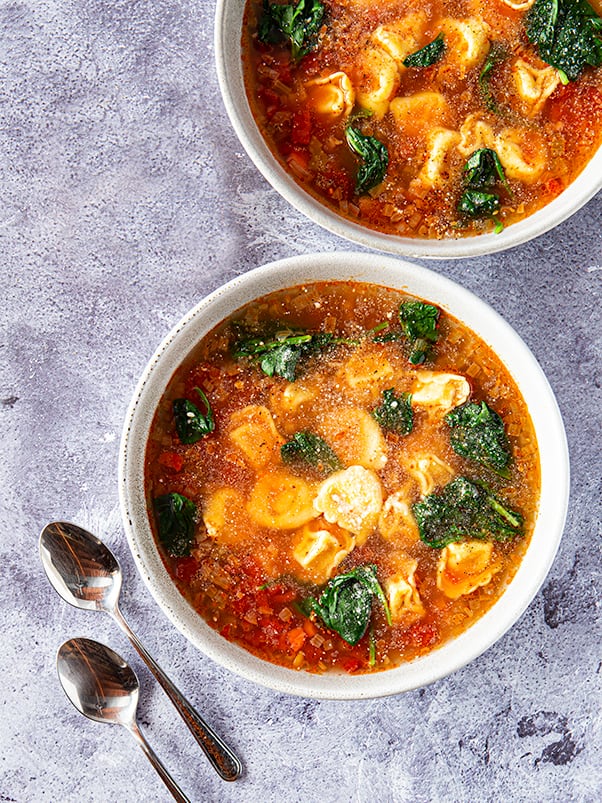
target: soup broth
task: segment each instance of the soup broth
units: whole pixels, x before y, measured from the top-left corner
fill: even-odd
[[[151,428],[146,457],[146,487],[150,516],[165,563],[180,591],[212,628],[261,658],[287,667],[314,672],[333,670],[361,673],[386,669],[430,651],[465,630],[499,598],[516,571],[532,533],[539,498],[539,457],[528,410],[508,371],[489,347],[463,324],[433,306],[392,289],[361,283],[313,283],[270,294],[247,305],[209,333],[176,371],[160,403]]]
[[[247,1],[242,46],[247,94],[255,120],[273,154],[297,183],[336,212],[362,225],[390,234],[423,238],[460,237],[503,228],[531,214],[558,196],[584,168],[598,148],[602,137],[602,69],[590,66],[602,63],[602,39],[594,27],[588,27],[589,61],[570,69],[560,57],[533,42],[541,32],[531,15],[547,13],[545,0],[535,10],[533,0],[406,0],[323,2],[304,0],[295,8],[304,10],[308,32],[301,46],[292,45],[278,21],[278,3]],[[573,1],[560,0],[560,18]],[[568,52],[574,56],[579,46],[569,38]],[[591,14],[601,11],[596,1]]]

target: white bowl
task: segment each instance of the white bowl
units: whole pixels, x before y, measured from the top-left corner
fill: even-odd
[[[490,233],[458,239],[424,240],[386,234],[369,229],[341,216],[314,198],[290,177],[270,151],[254,120],[248,102],[244,84],[240,46],[244,0],[218,0],[215,21],[215,50],[218,78],[225,107],[237,135],[252,161],[271,185],[290,203],[314,222],[342,237],[367,247],[400,255],[425,258],[456,258],[483,255],[507,249],[530,240],[553,228],[573,214],[602,188],[602,146],[584,170],[557,198],[536,213],[504,229],[500,234]]]
[[[239,276],[207,297],[186,315],[161,344],[143,374],[128,411],[121,444],[119,485],[122,513],[129,543],[139,571],[162,610],[192,643],[217,662],[248,679],[283,692],[318,698],[341,699],[369,698],[398,693],[431,683],[468,663],[499,639],[524,611],[540,587],[554,559],[563,530],[568,500],[569,465],[567,446],[562,420],[552,391],[535,358],[513,329],[491,308],[464,288],[425,268],[388,257],[346,252],[306,255],[274,262]],[[391,670],[360,676],[333,674],[316,675],[273,665],[256,657],[221,636],[207,624],[179,593],[159,555],[149,523],[144,487],[144,465],[147,440],[155,410],[174,371],[205,334],[242,305],[269,292],[306,282],[328,280],[357,280],[389,286],[429,300],[468,325],[489,344],[507,366],[528,405],[538,441],[541,463],[541,496],[539,512],[530,545],[512,582],[495,605],[463,634],[425,656]]]

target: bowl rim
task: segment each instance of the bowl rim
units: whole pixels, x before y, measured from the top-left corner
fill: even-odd
[[[353,243],[399,256],[429,259],[453,259],[486,255],[509,249],[540,236],[569,218],[602,189],[602,144],[574,181],[555,199],[528,217],[506,228],[499,235],[493,232],[457,239],[423,240],[387,234],[363,226],[341,216],[319,201],[290,177],[269,149],[255,122],[245,93],[240,46],[232,48],[232,40],[240,43],[245,0],[217,0],[214,30],[214,45],[216,69],[223,102],[234,130],[248,156],[271,186],[289,203],[308,218],[325,229]],[[233,26],[236,32],[235,36],[230,35]]]
[[[280,692],[318,699],[364,699],[396,694],[429,684],[463,667],[493,645],[521,616],[545,580],[560,543],[567,512],[569,492],[569,455],[562,417],[550,386],[536,359],[514,329],[485,302],[460,285],[426,268],[388,256],[351,252],[326,252],[291,257],[270,262],[233,278],[201,300],[171,329],[147,364],[136,387],[124,423],[119,456],[119,501],[128,543],[139,573],[162,611],[181,633],[204,654],[246,679]],[[331,673],[316,675],[270,664],[223,638],[202,619],[179,592],[162,562],[150,528],[144,489],[144,459],[148,432],[158,402],[176,368],[205,333],[242,305],[273,290],[299,285],[309,281],[369,281],[427,299],[467,324],[489,344],[505,363],[528,404],[538,441],[541,464],[541,492],[540,507],[531,542],[512,581],[494,606],[461,635],[422,657],[381,672],[352,676]]]

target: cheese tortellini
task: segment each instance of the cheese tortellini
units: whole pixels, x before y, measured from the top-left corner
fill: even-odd
[[[423,32],[426,26],[427,18],[425,11],[418,11],[397,21],[379,26],[372,34],[373,41],[396,61],[399,69],[406,69],[402,63],[409,55],[418,50],[421,44]]]
[[[382,537],[401,546],[409,546],[416,543],[419,539],[419,533],[416,521],[411,509],[410,497],[405,489],[400,489],[387,497],[381,510],[378,521],[378,530]]]
[[[470,395],[471,390],[470,385],[464,376],[449,373],[428,371],[420,371],[416,378],[412,392],[412,404],[425,407],[435,412],[446,413],[453,408],[466,402]]]
[[[478,588],[487,585],[499,569],[499,565],[492,561],[493,543],[476,540],[448,544],[441,552],[437,569],[437,586],[449,599],[457,599],[461,596],[469,594]]]
[[[330,578],[334,570],[352,550],[355,544],[355,538],[347,531],[326,521],[321,517],[306,525],[296,534],[293,556],[303,571],[303,575],[316,583],[324,583]]]
[[[390,109],[397,126],[406,136],[423,136],[434,126],[440,127],[449,120],[451,115],[449,105],[443,94],[439,91],[426,90],[407,96],[398,96],[391,101]]]
[[[255,469],[261,469],[273,460],[278,451],[285,441],[278,432],[270,412],[267,407],[260,405],[249,405],[233,413],[230,419],[228,437],[243,453],[246,461]]]
[[[286,530],[291,530],[300,527],[319,515],[319,511],[314,506],[314,490],[311,484],[299,477],[282,470],[278,470],[265,474],[258,479],[253,488],[246,506],[247,513],[258,524],[263,527]]]
[[[333,474],[321,483],[314,501],[314,507],[317,515],[321,513],[328,522],[334,523],[357,536],[357,542],[360,546],[375,529],[383,503],[382,486],[376,473],[361,466],[355,465]]]
[[[407,627],[424,616],[425,609],[416,586],[415,575],[418,564],[416,560],[405,557],[398,557],[396,562],[398,570],[392,575],[388,577],[385,583],[385,588],[392,619],[395,624],[403,624]]]
[[[523,112],[530,117],[536,116],[542,109],[546,101],[560,83],[560,75],[556,69],[550,66],[539,69],[521,58],[517,58],[513,63],[512,70],[515,87],[522,104]]]
[[[490,27],[487,23],[475,17],[462,20],[447,18],[442,21],[440,26],[445,38],[446,44],[445,64],[452,64],[463,73],[483,60],[487,53],[489,46]]]
[[[381,429],[373,417],[366,411],[358,407],[350,407],[337,409],[321,416],[317,423],[318,434],[331,446],[339,458],[345,465],[358,465],[367,469],[380,470],[385,464],[387,459],[386,444]]]
[[[433,454],[417,453],[419,454],[412,454],[405,463],[406,469],[419,488],[422,497],[426,496],[431,493],[438,487],[444,485],[452,479],[454,475],[454,470],[440,458]]]
[[[381,119],[388,112],[390,100],[394,97],[399,85],[399,74],[396,61],[380,47],[371,47],[363,51],[355,66],[354,72],[357,102],[364,109],[372,113],[375,119]]]
[[[355,90],[348,75],[342,71],[337,71],[329,75],[310,80],[305,85],[310,103],[314,111],[323,116],[339,117],[344,114],[348,115],[352,110],[355,103]]]
[[[203,522],[208,535],[221,543],[230,544],[235,543],[240,540],[243,521],[247,518],[244,498],[241,492],[236,489],[224,486],[213,493],[203,507]]]

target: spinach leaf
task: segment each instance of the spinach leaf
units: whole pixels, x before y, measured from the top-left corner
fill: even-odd
[[[452,447],[457,454],[476,461],[493,470],[507,479],[509,475],[508,467],[511,459],[507,437],[501,417],[484,402],[479,403],[469,402],[454,409],[445,416],[445,421],[451,427],[450,440]]]
[[[345,574],[338,575],[329,581],[318,599],[311,601],[312,608],[328,628],[335,631],[348,643],[353,646],[358,643],[366,631],[371,617],[373,595],[383,604],[388,624],[391,625],[391,616],[384,592],[378,581],[375,565],[367,564],[356,568]]]
[[[192,444],[213,431],[215,427],[211,406],[205,394],[199,387],[194,388],[199,395],[205,408],[204,415],[196,405],[184,398],[174,400],[172,405],[176,428],[179,439],[183,444]]]
[[[294,462],[299,459],[305,460],[308,464],[325,472],[337,471],[343,467],[342,463],[329,445],[320,437],[308,431],[296,432],[291,440],[281,447],[281,455],[283,462],[288,463]]]
[[[357,175],[355,192],[361,195],[381,183],[387,171],[389,160],[388,150],[384,144],[374,137],[365,135],[348,124],[345,130],[346,141],[351,150],[363,159],[363,163],[360,167]]]
[[[418,525],[421,541],[434,548],[443,548],[449,543],[466,539],[474,539],[506,541],[522,534],[523,519],[519,513],[511,510],[482,484],[471,481],[464,477],[457,477],[438,493],[432,493],[411,507]]]
[[[439,33],[435,39],[420,49],[409,55],[403,60],[403,65],[408,68],[412,67],[423,68],[430,66],[441,60],[446,47],[444,40],[443,33]]]
[[[437,307],[418,301],[408,301],[401,304],[399,310],[399,316],[404,333],[410,343],[411,351],[409,357],[410,364],[422,364],[427,358],[431,350],[431,345],[437,341],[438,337],[437,327],[440,311]]]
[[[373,417],[383,429],[403,435],[409,434],[412,430],[413,426],[413,411],[411,403],[411,394],[407,393],[402,393],[398,396],[395,395],[393,387],[383,392],[381,405],[372,412]]]
[[[504,46],[498,42],[492,42],[489,51],[479,75],[479,85],[482,97],[486,107],[490,111],[496,113],[500,110],[491,92],[490,83],[493,71],[500,63],[506,59],[508,55]]]
[[[328,347],[342,341],[334,339],[333,335],[329,333],[298,333],[286,330],[277,332],[272,339],[257,337],[243,337],[236,342],[232,351],[233,357],[237,359],[248,357],[258,361],[262,371],[269,376],[279,375],[291,382],[295,381],[300,361],[305,359],[314,354],[324,350]]]
[[[477,218],[493,217],[500,210],[500,199],[498,194],[490,191],[499,181],[510,194],[510,189],[500,160],[496,152],[489,148],[481,148],[472,153],[464,167],[464,183],[465,189],[459,200],[457,208],[459,213],[466,217]]]
[[[259,40],[268,44],[275,44],[283,39],[287,40],[291,48],[292,58],[297,61],[317,47],[319,34],[325,14],[325,6],[318,0],[300,0],[295,4],[289,4],[283,5],[263,0],[262,16],[259,22],[258,31]]]
[[[484,218],[491,217],[499,211],[500,207],[500,200],[498,195],[494,193],[489,193],[478,190],[468,189],[461,196],[457,206],[458,210],[462,215],[473,218]]]
[[[602,65],[602,20],[586,0],[537,0],[525,16],[525,26],[528,39],[535,45],[542,60],[559,70],[563,83],[577,80],[588,65],[595,67]]]
[[[194,535],[196,512],[196,504],[183,495],[176,493],[170,493],[155,498],[153,504],[157,522],[159,539],[169,554],[173,556],[180,557],[189,555],[194,539]]]

